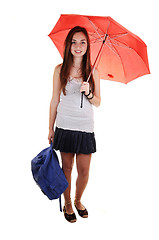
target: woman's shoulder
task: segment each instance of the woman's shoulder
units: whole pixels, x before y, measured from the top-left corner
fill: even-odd
[[[54,71],[56,72],[54,73],[60,73],[62,65],[62,64],[63,63],[59,64],[56,66]]]
[[[95,68],[93,72],[93,77],[95,78],[99,78],[99,72],[97,68]]]

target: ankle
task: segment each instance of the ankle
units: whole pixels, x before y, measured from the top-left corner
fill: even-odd
[[[79,203],[81,202],[81,198],[76,198],[75,196],[74,202]]]
[[[65,200],[65,207],[67,214],[73,214],[74,213],[72,205],[72,201],[70,200]]]
[[[65,200],[65,206],[70,205],[72,205],[72,202],[70,198],[69,200]]]
[[[81,198],[75,198],[74,203],[75,207],[79,209],[77,210],[84,210],[85,208],[81,202]]]

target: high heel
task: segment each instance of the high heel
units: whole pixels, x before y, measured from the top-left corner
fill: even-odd
[[[66,209],[64,205],[63,210],[65,219],[69,222],[72,223],[76,222],[77,220],[75,213],[69,214],[66,212]],[[64,204],[67,205],[71,204],[71,201],[70,201],[66,203]]]
[[[76,208],[79,215],[80,216],[83,218],[88,218],[88,212],[86,208],[83,210],[78,209],[75,203],[76,202],[80,202],[80,199],[75,199],[74,204]]]

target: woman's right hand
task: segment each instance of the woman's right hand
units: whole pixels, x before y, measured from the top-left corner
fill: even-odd
[[[50,129],[49,132],[48,137],[49,143],[50,145],[52,141],[53,144],[54,134],[54,130]]]

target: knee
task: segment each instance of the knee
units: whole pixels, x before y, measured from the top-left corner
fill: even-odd
[[[65,165],[63,165],[62,168],[65,173],[71,173],[72,171],[72,166],[70,165],[71,166]]]
[[[88,170],[83,168],[82,170],[81,168],[78,172],[78,174],[81,178],[86,179],[89,177],[89,171]]]
[[[61,153],[62,161],[62,168],[65,173],[71,174],[73,166],[74,160],[74,155],[73,154],[65,153]]]
[[[63,163],[62,166],[62,168],[64,172],[69,174],[70,173],[72,172],[73,164],[74,163]]]

